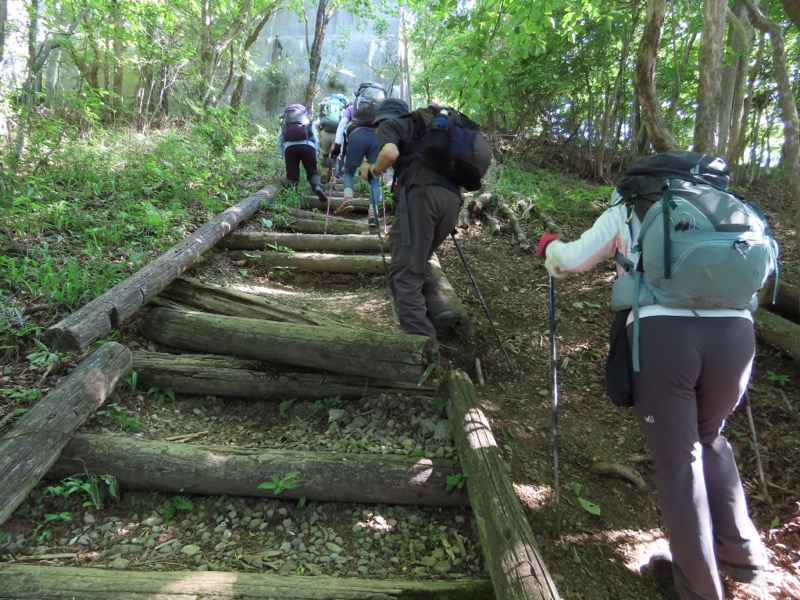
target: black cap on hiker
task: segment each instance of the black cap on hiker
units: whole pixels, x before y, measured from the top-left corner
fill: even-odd
[[[395,98],[388,98],[381,103],[376,110],[375,116],[373,120],[373,124],[378,124],[383,120],[401,117],[407,115],[410,111],[407,103],[401,99]]]

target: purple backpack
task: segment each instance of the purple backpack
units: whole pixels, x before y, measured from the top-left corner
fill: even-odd
[[[285,141],[303,141],[313,139],[312,122],[310,116],[303,105],[299,104],[292,104],[285,108],[282,117],[282,130]]]

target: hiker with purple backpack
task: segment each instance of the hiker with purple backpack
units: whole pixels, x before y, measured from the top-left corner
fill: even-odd
[[[317,166],[317,151],[319,144],[317,133],[310,116],[304,106],[300,104],[290,104],[284,111],[281,117],[281,129],[276,143],[281,156],[285,161],[286,177],[292,187],[299,185],[300,167],[302,163],[308,181],[313,191],[321,201],[327,203],[328,199],[321,184],[321,179]]]

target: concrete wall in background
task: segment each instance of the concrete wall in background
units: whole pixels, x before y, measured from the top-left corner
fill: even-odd
[[[340,12],[334,15],[327,29],[323,49],[315,103],[335,92],[342,93],[350,99],[361,81],[377,81],[385,87],[391,96],[404,97],[408,89],[406,70],[402,67],[403,45],[399,18],[390,19],[388,29],[378,37],[369,23],[349,14]],[[316,14],[316,3],[311,3],[306,12],[309,30],[308,47],[306,42],[306,25],[293,13],[281,11],[272,18],[251,50],[252,59],[256,66],[248,79],[242,101],[250,108],[252,119],[275,120],[287,104],[302,101],[309,74],[308,49],[311,43]]]

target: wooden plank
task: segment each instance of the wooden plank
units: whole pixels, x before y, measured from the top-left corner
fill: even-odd
[[[313,311],[290,307],[269,299],[218,286],[206,284],[191,278],[182,277],[174,282],[161,293],[160,297],[191,307],[213,313],[224,315],[310,325],[347,327],[356,329],[356,327],[341,320],[322,315]]]
[[[243,231],[234,233],[227,237],[220,243],[218,247],[234,250],[269,250],[270,246],[288,248],[297,252],[359,253],[380,253],[380,241],[377,235],[351,234],[332,235],[318,234],[303,234],[280,232]],[[383,245],[386,252],[389,248],[388,237],[384,236]]]
[[[488,420],[478,402],[474,388],[468,376],[460,371],[449,371],[443,376],[439,392],[446,402],[448,418],[453,426],[453,434],[463,470],[468,476],[466,485],[495,594],[497,600],[558,600],[559,596],[554,582],[541,557],[532,532],[508,476]]]
[[[417,382],[428,365],[436,360],[438,353],[438,343],[433,338],[339,328],[283,323],[160,308],[156,308],[148,314],[143,324],[143,332],[153,340],[165,346],[204,353],[230,355],[281,364],[320,369],[337,373],[391,380]]]
[[[356,399],[383,393],[431,397],[437,389],[429,385],[418,386],[414,383],[382,380],[331,373],[307,373],[272,370],[263,362],[227,356],[184,354],[179,355],[153,352],[133,352],[133,369],[137,372],[140,384],[146,389],[153,387],[172,390],[177,393],[205,396],[209,395],[278,401],[293,398],[304,400],[313,400],[338,396],[344,399]]]
[[[54,463],[74,432],[105,400],[120,379],[131,370],[132,356],[130,349],[114,342],[108,342],[86,358],[44,398],[35,404],[0,442],[0,524],[6,521],[15,509],[27,496],[30,491]]]
[[[253,252],[242,252],[234,251],[229,254],[232,260],[245,261],[252,265],[276,267],[296,268],[303,271],[321,273],[358,274],[383,275],[390,261],[388,254],[384,259],[377,255],[352,255],[309,253]]]
[[[191,266],[208,250],[256,212],[264,201],[272,198],[278,190],[277,185],[270,185],[229,208],[188,236],[157,259],[143,267],[136,273],[46,330],[43,340],[48,347],[60,351],[82,351],[94,342],[110,333],[138,311],[141,306],[160,292]]]
[[[273,490],[257,489],[260,483],[291,472],[300,472],[292,481],[296,486],[281,493],[279,498],[362,503],[437,506],[469,506],[466,490],[447,490],[447,477],[461,471],[457,461],[380,454],[321,452],[207,446],[161,441],[147,441],[134,438],[83,434],[74,436],[50,471],[49,478],[59,481],[73,475],[91,473],[115,475],[122,489],[139,489],[192,494],[274,497]]]
[[[11,564],[0,566],[0,599],[17,600],[40,600],[44,598],[55,600],[197,600],[204,597],[225,600],[471,600],[492,600],[491,583],[483,580],[451,581],[375,580],[321,576],[289,576],[235,572],[171,571],[167,572],[121,571],[87,567],[58,567]]]

